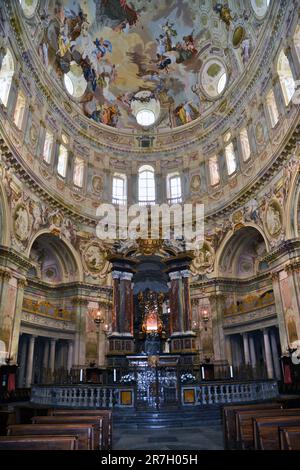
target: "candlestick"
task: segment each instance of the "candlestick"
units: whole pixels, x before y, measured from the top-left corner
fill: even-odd
[[[233,368],[234,367],[230,366],[230,378],[233,378]]]

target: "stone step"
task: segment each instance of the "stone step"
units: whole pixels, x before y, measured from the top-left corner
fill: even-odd
[[[221,407],[213,407],[210,409],[201,409],[177,410],[145,411],[134,411],[130,412],[126,411],[113,411],[113,425],[118,429],[156,429],[182,427],[196,427],[208,425],[221,425]]]

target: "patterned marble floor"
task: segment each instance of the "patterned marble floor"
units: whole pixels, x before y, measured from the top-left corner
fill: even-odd
[[[114,428],[114,433],[113,449],[116,450],[201,450],[220,450],[224,449],[223,444],[223,433],[221,425],[207,426],[189,428],[159,429],[143,429],[139,430],[123,429]]]

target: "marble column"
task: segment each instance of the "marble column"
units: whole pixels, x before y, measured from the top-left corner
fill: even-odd
[[[14,312],[13,324],[12,328],[11,341],[9,351],[9,355],[12,359],[12,363],[16,363],[17,361],[18,350],[19,342],[20,327],[24,293],[24,289],[26,285],[26,279],[17,279],[17,291]]]
[[[74,304],[76,312],[76,329],[74,351],[74,365],[82,367],[86,366],[86,319],[88,300],[82,297],[78,297],[73,299]]]
[[[271,330],[270,332],[271,346],[272,355],[274,368],[275,373],[275,377],[279,380],[281,379],[281,370],[279,360],[278,348],[277,347],[276,335],[274,330]]]
[[[119,331],[118,321],[119,317],[120,299],[119,285],[121,272],[117,271],[113,271],[112,273],[113,285],[113,297],[112,318],[112,333],[118,333]]]
[[[209,298],[211,310],[212,328],[213,337],[214,355],[216,361],[225,362],[227,363],[226,357],[225,346],[225,338],[223,330],[223,322],[224,302],[225,296],[220,292],[210,296]]]
[[[250,334],[249,337],[250,352],[251,364],[254,369],[256,366],[256,356],[255,349],[254,338],[252,334]]]
[[[50,354],[49,367],[52,374],[54,373],[55,367],[55,360],[56,344],[56,340],[55,338],[51,338],[50,345]]]
[[[20,335],[21,346],[20,357],[19,365],[18,378],[18,388],[23,388],[24,386],[24,382],[26,365],[27,347],[27,338],[23,333],[21,337]]]
[[[43,362],[43,367],[44,369],[48,369],[49,365],[49,340],[50,339],[46,338],[44,344]]]
[[[106,363],[106,336],[104,331],[102,325],[99,325],[99,331],[97,336],[98,342],[98,366],[100,367],[104,367]]]
[[[124,356],[133,352],[134,350],[133,325],[133,287],[132,278],[135,271],[135,262],[131,258],[121,257],[116,257],[112,260],[113,268],[112,274],[113,282],[113,295],[112,318],[112,333],[108,336],[109,350],[108,354],[111,356],[120,355]],[[101,333],[98,339],[98,359],[103,364],[105,360],[105,352],[106,342]]]
[[[181,271],[182,278],[182,282],[183,304],[183,331],[186,332],[191,332],[192,330],[192,313],[190,296],[190,292],[189,279],[191,274],[189,270],[183,270],[184,271]]]
[[[177,333],[181,333],[183,330],[183,318],[181,288],[181,273],[177,271],[169,273],[170,281],[170,324],[171,334]]]
[[[243,333],[243,338],[244,352],[245,364],[248,365],[250,364],[250,353],[249,348],[248,335],[247,333]]]
[[[123,272],[120,276],[120,295],[119,318],[118,322],[119,326],[119,332],[122,333],[133,335],[133,297],[132,280],[133,274],[128,272]]]
[[[269,336],[268,329],[264,329],[263,332],[264,346],[265,356],[267,371],[267,377],[271,380],[274,376],[273,366],[271,350]]]
[[[233,364],[232,351],[231,337],[232,336],[229,335],[225,336],[225,340],[226,356],[229,365],[232,365]]]
[[[281,346],[282,351],[286,351],[289,343],[287,332],[287,328],[285,322],[284,308],[283,301],[281,293],[279,277],[279,273],[275,271],[272,275],[272,281],[274,297],[278,323],[280,340]]]
[[[36,336],[31,335],[29,339],[29,343],[27,359],[26,378],[25,385],[27,389],[31,386],[32,380],[33,367],[34,351],[35,342]]]
[[[72,368],[73,364],[73,341],[69,341],[68,344],[68,352],[67,365],[67,369],[69,373]]]

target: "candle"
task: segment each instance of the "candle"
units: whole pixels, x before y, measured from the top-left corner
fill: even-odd
[[[230,378],[233,378],[233,366],[230,366]]]
[[[205,373],[203,365],[201,368],[202,376],[203,381],[205,378]]]
[[[115,383],[116,381],[116,369],[114,369],[113,374],[113,379]]]
[[[80,382],[84,381],[83,380],[83,369],[80,369]]]

